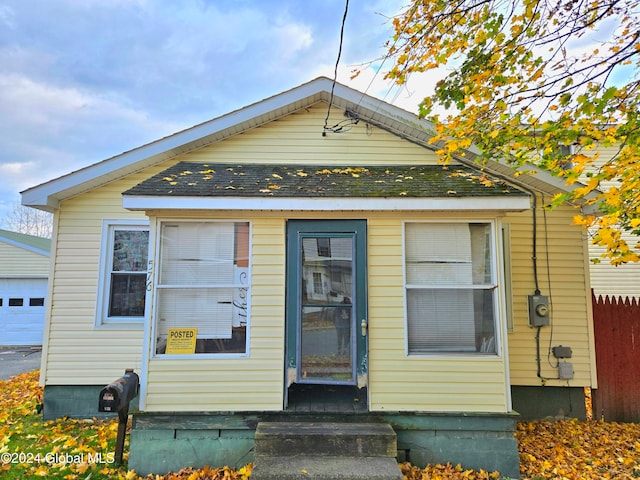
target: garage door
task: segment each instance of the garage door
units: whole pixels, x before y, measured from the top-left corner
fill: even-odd
[[[47,279],[0,279],[0,345],[41,345],[42,341],[45,309],[44,304],[47,287]]]

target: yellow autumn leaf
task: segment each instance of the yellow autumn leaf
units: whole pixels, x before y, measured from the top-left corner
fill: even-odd
[[[126,480],[136,480],[138,477],[137,472],[136,474],[135,470],[128,470],[124,478]]]
[[[44,465],[40,465],[36,470],[34,473],[37,476],[41,477],[45,477],[49,476],[50,473],[48,468]]]

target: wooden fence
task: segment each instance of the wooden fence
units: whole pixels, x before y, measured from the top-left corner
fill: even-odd
[[[592,298],[593,307],[596,359],[598,379],[598,387],[593,397],[593,410],[594,418],[620,422],[640,422],[640,302],[636,299],[594,296]]]

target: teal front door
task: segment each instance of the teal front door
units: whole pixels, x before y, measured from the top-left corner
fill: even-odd
[[[287,298],[286,302],[287,348],[287,384],[349,386],[361,389],[367,385],[367,332],[366,259],[366,220],[315,221],[293,220],[287,223]]]

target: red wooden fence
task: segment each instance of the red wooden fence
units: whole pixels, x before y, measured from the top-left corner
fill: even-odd
[[[593,410],[594,418],[602,418],[607,421],[628,422],[640,422],[640,303],[637,299],[592,296],[593,307],[596,359],[598,378],[598,386],[593,398]]]

